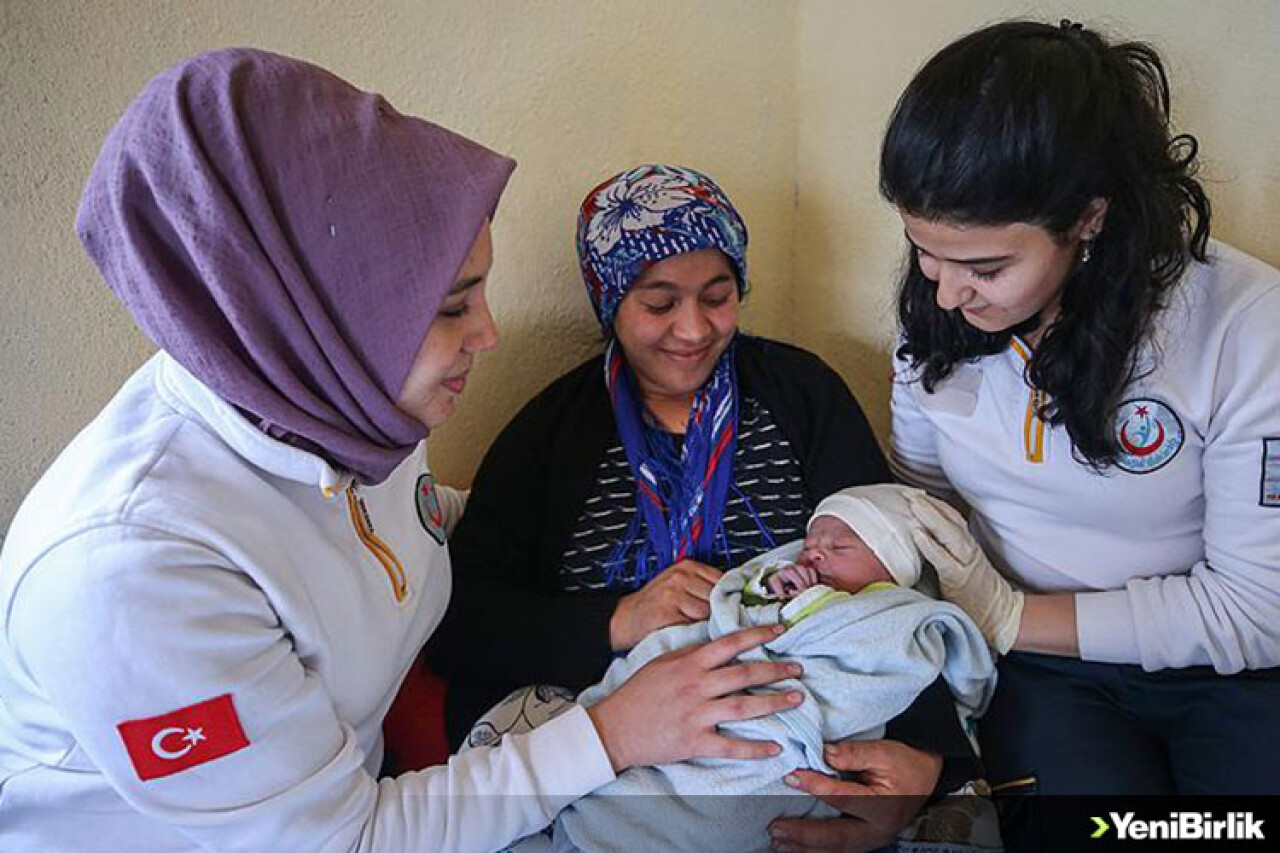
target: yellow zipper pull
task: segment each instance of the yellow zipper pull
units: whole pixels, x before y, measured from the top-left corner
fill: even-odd
[[[1026,419],[1024,426],[1025,457],[1028,462],[1035,464],[1043,463],[1045,456],[1045,424],[1039,414],[1045,400],[1044,392],[1038,389],[1033,389],[1029,398]]]

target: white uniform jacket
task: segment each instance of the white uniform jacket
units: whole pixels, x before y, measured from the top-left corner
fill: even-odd
[[[535,731],[453,759],[447,766],[379,781],[382,719],[415,654],[442,617],[451,587],[445,533],[462,509],[462,495],[433,485],[422,449],[376,487],[357,486],[315,456],[267,437],[163,353],[148,362],[55,462],[21,506],[0,556],[0,851],[89,851],[491,851],[546,824],[569,801],[614,778],[604,749],[581,707]]]
[[[899,361],[893,395],[892,463],[899,477],[940,494],[955,491],[972,507],[971,527],[997,567],[1017,585],[1035,592],[1075,591],[1080,650],[1084,660],[1141,664],[1147,670],[1209,664],[1222,673],[1280,665],[1280,272],[1226,245],[1210,243],[1210,263],[1192,265],[1157,319],[1153,335],[1141,354],[1140,369],[1152,371],[1131,384],[1111,424],[1122,450],[1119,464],[1101,475],[1075,460],[1065,428],[1047,427],[1035,416],[1041,400],[1023,379],[1028,351],[1018,339],[1004,352],[961,365],[929,395]]]

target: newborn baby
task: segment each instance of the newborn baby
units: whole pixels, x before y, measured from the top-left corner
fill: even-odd
[[[809,525],[802,552],[796,562],[778,568],[765,578],[765,586],[775,599],[789,600],[805,590],[820,583],[851,593],[857,593],[870,584],[879,582],[892,583],[893,578],[875,553],[850,526],[833,515],[814,516]]]
[[[811,515],[805,540],[794,540],[725,573],[710,593],[710,617],[705,622],[661,628],[611,664],[603,680],[577,697],[589,709],[657,656],[755,625],[784,621],[789,629],[775,640],[739,655],[739,662],[784,659],[802,663],[803,675],[782,685],[805,695],[799,706],[767,717],[721,724],[726,736],[777,743],[782,750],[773,757],[752,761],[711,758],[626,770],[618,779],[564,809],[547,833],[529,837],[517,848],[523,853],[630,853],[637,850],[762,851],[769,847],[768,825],[779,816],[829,818],[839,814],[833,806],[788,788],[782,778],[799,767],[834,773],[824,758],[824,743],[853,738],[872,741],[885,736],[886,727],[941,675],[956,698],[963,720],[983,711],[995,686],[994,660],[980,632],[958,607],[931,599],[914,588],[924,562],[910,534],[915,520],[907,503],[908,487],[880,484],[846,489],[822,500]],[[522,718],[555,700],[545,691],[510,697],[501,714],[507,719]],[[486,743],[510,727],[500,719],[484,733]]]
[[[792,560],[764,558],[751,574],[744,590],[744,603],[759,604],[774,601],[788,602],[780,616],[790,625],[831,600],[834,593],[855,594],[889,586],[912,587],[920,577],[921,559],[910,536],[911,517],[902,509],[903,486],[875,485],[847,489],[825,498],[813,512],[799,553]]]

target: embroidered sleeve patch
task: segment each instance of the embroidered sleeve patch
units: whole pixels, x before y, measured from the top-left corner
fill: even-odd
[[[416,506],[419,519],[425,531],[434,539],[437,544],[444,545],[447,535],[443,511],[435,484],[434,476],[428,472],[418,478],[416,489]]]
[[[230,693],[152,718],[122,722],[117,727],[140,781],[163,777],[224,756],[248,746],[249,742],[241,726]]]
[[[1260,497],[1260,505],[1268,507],[1280,507],[1280,437],[1263,438],[1262,467]]]

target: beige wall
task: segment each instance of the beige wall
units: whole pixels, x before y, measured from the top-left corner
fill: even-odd
[[[365,88],[381,91],[404,112],[420,114],[513,155],[521,162],[499,211],[491,299],[503,339],[499,350],[482,358],[456,417],[432,437],[432,464],[447,481],[467,481],[492,438],[526,398],[589,352],[599,339],[573,254],[573,224],[580,197],[600,180],[637,162],[670,160],[709,171],[738,203],[753,230],[751,257],[756,288],[745,319],[760,331],[780,335],[790,269],[794,147],[793,6],[764,0],[597,2],[590,0],[390,0],[364,3],[303,0],[184,2],[5,0],[0,4],[0,258],[0,533],[26,491],[65,443],[88,421],[152,349],[110,295],[79,247],[72,228],[79,194],[102,138],[142,84],[169,64],[202,49],[235,44],[252,45],[311,59]]]
[[[415,112],[515,155],[521,163],[499,214],[492,298],[504,345],[484,359],[456,418],[432,437],[432,462],[446,480],[466,481],[487,444],[523,400],[594,347],[594,327],[576,273],[571,237],[576,202],[595,180],[640,161],[669,160],[703,168],[738,202],[751,228],[754,290],[744,321],[754,331],[796,339],[819,350],[849,378],[883,435],[891,322],[888,285],[900,254],[900,228],[875,195],[875,153],[879,133],[900,87],[928,53],[968,27],[1035,7],[1000,2],[785,0],[386,0],[379,2],[220,0],[212,3],[7,0],[0,4],[0,494],[0,532],[22,496],[61,447],[100,407],[151,349],[110,296],[76,243],[72,227],[79,192],[103,136],[142,83],[171,62],[209,47],[243,43],[309,58]],[[1280,3],[1268,0],[1209,3],[1138,0],[1127,3],[1072,3],[1049,10],[1145,36],[1167,52],[1176,88],[1175,106],[1183,125],[1201,136],[1222,236],[1275,263],[1280,262],[1280,102],[1269,65],[1280,37]]]

